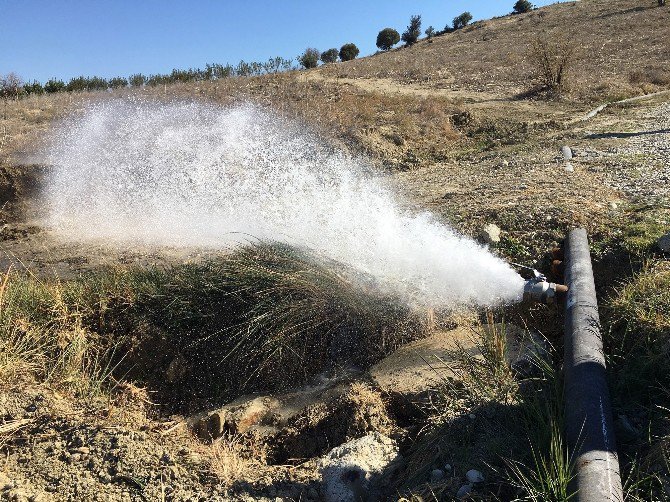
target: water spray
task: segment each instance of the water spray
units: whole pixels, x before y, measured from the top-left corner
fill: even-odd
[[[42,193],[43,224],[62,239],[100,242],[107,246],[207,248],[225,250],[253,239],[279,241],[304,249],[374,280],[375,286],[395,294],[418,306],[497,306],[522,301],[525,280],[510,265],[476,241],[461,234],[426,211],[414,209],[365,158],[346,153],[297,123],[252,105],[221,106],[198,102],[159,102],[139,98],[93,103],[53,130],[42,161],[50,166]]]

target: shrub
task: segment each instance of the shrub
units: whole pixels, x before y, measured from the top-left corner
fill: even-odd
[[[320,52],[314,48],[307,48],[303,54],[298,57],[299,63],[306,69],[314,68],[318,66],[320,56]]]
[[[325,51],[321,54],[321,61],[325,64],[331,63],[335,63],[337,60],[339,55],[339,51],[335,48],[332,48]]]
[[[21,79],[16,73],[10,73],[4,76],[0,76],[0,96],[6,98],[17,98],[23,91],[23,83]]]
[[[568,77],[570,71],[575,64],[577,59],[576,54],[576,47],[573,42],[564,37],[562,38],[553,38],[551,42],[546,38],[537,38],[532,45],[530,52],[530,58],[531,62],[534,67],[535,76],[540,82],[541,86],[552,94],[559,95],[565,91]]]
[[[473,17],[470,12],[464,12],[458,16],[453,19],[453,26],[454,30],[463,28],[469,24],[472,21]]]
[[[401,39],[408,47],[415,43],[418,39],[421,33],[421,15],[415,15],[410,17],[410,23],[406,30],[402,35]]]
[[[52,93],[61,92],[65,89],[66,85],[62,80],[53,78],[45,82],[44,89],[46,93]]]
[[[130,86],[135,87],[140,87],[144,85],[147,81],[147,77],[140,73],[136,74],[134,74],[129,77],[129,82]]]
[[[349,61],[354,59],[358,56],[360,51],[357,46],[353,43],[347,43],[342,46],[339,52],[339,56],[341,61],[346,62],[344,61]]]
[[[666,0],[658,0],[658,5],[661,6],[665,6],[666,2]]]
[[[385,28],[379,32],[377,36],[376,45],[378,48],[384,51],[388,51],[396,44],[400,41],[400,35],[395,29],[391,28]]]
[[[126,78],[122,77],[115,77],[109,80],[109,87],[114,89],[119,88],[124,88],[128,86],[128,81]]]
[[[29,94],[42,94],[45,92],[44,88],[41,83],[35,80],[31,83],[28,83],[24,84],[23,88],[26,93]]]
[[[530,1],[526,0],[516,0],[518,1],[514,4],[513,11],[514,14],[518,14],[525,13],[531,11],[534,7],[532,3]]]
[[[425,34],[429,40],[430,39],[436,34],[434,27],[433,29],[433,26],[430,26],[425,30]]]

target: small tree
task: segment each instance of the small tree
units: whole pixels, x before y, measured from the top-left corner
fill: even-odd
[[[401,39],[408,47],[415,43],[418,39],[421,33],[421,15],[415,15],[410,17],[410,23],[406,30],[402,35]]]
[[[514,14],[518,14],[525,13],[531,11],[534,7],[532,3],[530,1],[526,0],[517,0],[513,8],[513,12]]]
[[[320,56],[320,53],[317,49],[313,48],[307,48],[303,54],[298,57],[299,63],[306,69],[317,68]]]
[[[339,55],[339,51],[335,48],[331,48],[321,53],[321,61],[325,64],[331,63],[335,63],[337,60]]]
[[[23,82],[21,78],[15,73],[10,73],[4,76],[0,76],[0,96],[7,98],[17,98],[23,91]]]
[[[473,17],[470,12],[465,12],[453,19],[453,26],[454,30],[463,28],[469,24],[472,21]]]
[[[24,84],[23,88],[26,93],[29,94],[42,94],[44,93],[44,89],[41,83],[35,80],[31,83],[28,83]]]
[[[428,39],[431,39],[435,34],[436,33],[434,28],[433,26],[429,26],[424,32]]]
[[[400,41],[400,35],[395,29],[391,28],[385,28],[379,32],[377,36],[376,45],[378,48],[384,51],[388,51],[396,44]]]
[[[349,61],[354,59],[358,56],[360,51],[356,45],[352,43],[347,43],[342,46],[339,52],[339,56],[341,61],[346,62],[344,61]]]
[[[62,80],[58,79],[52,78],[45,83],[44,88],[45,92],[50,94],[52,93],[61,92],[65,90],[66,85]]]
[[[658,5],[661,6],[665,6],[666,4],[666,0],[658,0]]]
[[[126,78],[122,77],[115,77],[109,80],[109,86],[113,89],[120,88],[124,88],[128,86],[128,81]]]
[[[140,73],[136,74],[134,74],[130,76],[128,80],[130,85],[133,87],[140,87],[144,85],[147,81],[147,77]]]

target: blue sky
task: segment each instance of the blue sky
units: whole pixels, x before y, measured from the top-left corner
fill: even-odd
[[[0,0],[0,75],[14,71],[26,80],[36,79],[43,82],[52,77],[66,79],[80,75],[109,77],[140,72],[145,74],[170,72],[174,68],[204,67],[205,63],[236,63],[241,59],[248,61],[264,61],[273,56],[293,58],[309,46],[323,50],[350,42],[357,44],[363,56],[374,52],[377,31],[388,26],[403,32],[412,14],[422,14],[424,30],[429,24],[440,30],[457,15],[467,10],[478,20],[510,12],[515,0],[423,0],[411,2],[404,0],[341,1],[277,0],[199,0],[184,1],[162,0]],[[553,2],[540,0],[533,2],[540,7]]]

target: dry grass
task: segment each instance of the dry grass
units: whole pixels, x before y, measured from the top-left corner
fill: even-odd
[[[243,438],[223,436],[206,448],[206,453],[208,456],[211,471],[226,488],[230,488],[233,484],[242,480],[248,482],[260,477],[259,471],[264,464],[264,451],[259,451],[249,452],[249,446],[245,444]]]
[[[656,8],[651,1],[646,7],[635,0],[592,0],[551,5],[525,14],[477,22],[467,28],[419,42],[410,48],[404,48],[323,69],[330,75],[351,78],[388,78],[405,83],[419,83],[436,88],[464,89],[476,92],[492,92],[500,96],[512,97],[526,90],[533,69],[526,56],[534,39],[543,34],[551,38],[559,37],[569,29],[574,43],[588,55],[574,74],[573,98],[600,99],[602,95],[598,88],[605,80],[610,81],[614,92],[620,87],[629,88],[628,80],[630,72],[636,70],[640,61],[662,68],[667,66],[670,59],[668,48],[670,37],[670,25],[667,21],[667,10]]]

